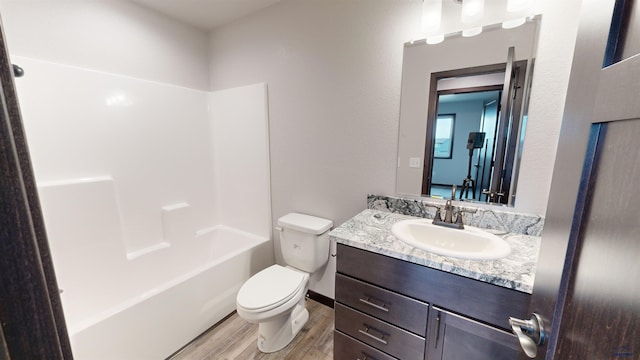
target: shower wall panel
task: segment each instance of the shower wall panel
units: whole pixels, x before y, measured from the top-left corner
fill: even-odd
[[[256,84],[213,92],[209,95],[210,115],[212,125],[212,135],[215,182],[217,186],[217,212],[221,223],[231,227],[244,230],[256,235],[271,238],[271,206],[269,132],[267,101],[267,84]]]
[[[164,242],[161,208],[184,202],[190,204],[193,231],[214,225],[214,181],[210,137],[210,120],[207,114],[207,92],[25,58],[17,58],[28,74],[16,81],[36,178],[39,183],[47,183],[108,176],[114,180],[126,252],[135,254],[150,248],[157,248]]]

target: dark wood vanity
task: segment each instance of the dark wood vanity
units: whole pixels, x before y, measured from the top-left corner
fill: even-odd
[[[442,359],[453,360],[462,359],[485,360],[517,359],[521,351],[516,337],[509,331],[508,316],[526,318],[530,298],[529,294],[360,249],[338,243],[335,301],[334,359],[376,359],[380,360],[395,359],[409,360],[416,359]]]

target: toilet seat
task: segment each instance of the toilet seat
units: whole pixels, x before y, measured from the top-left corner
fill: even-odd
[[[247,312],[257,313],[271,310],[285,303],[298,294],[306,285],[308,275],[304,273],[275,264],[259,272],[250,278],[240,289],[237,296],[237,305],[241,307]]]

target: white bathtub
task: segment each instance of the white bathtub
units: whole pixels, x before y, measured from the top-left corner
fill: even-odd
[[[79,360],[119,359],[124,360],[164,359],[217,322],[235,310],[235,297],[240,287],[249,277],[272,263],[273,259],[272,241],[223,226],[218,226],[197,239],[202,245],[194,249],[214,255],[202,263],[194,264],[191,270],[143,292],[96,314],[88,314],[83,318],[76,318],[68,325],[74,357]],[[193,258],[201,258],[202,254],[192,253]],[[62,296],[65,307],[65,296],[70,295],[65,291]],[[91,304],[92,299],[86,297],[87,306]],[[161,270],[157,268],[149,270],[155,273]],[[99,303],[103,303],[105,299],[94,299]],[[158,263],[159,267],[171,265]]]

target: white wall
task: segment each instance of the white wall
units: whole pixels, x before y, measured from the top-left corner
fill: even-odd
[[[202,90],[208,89],[208,73],[207,37],[206,33],[130,2],[121,0],[81,0],[47,1],[1,0],[0,11],[11,56],[17,55],[114,73]],[[30,69],[25,68],[27,75]]]
[[[538,10],[543,16],[539,35],[537,52],[524,146],[519,176],[515,210],[545,216],[551,184],[551,180],[557,147],[573,55],[582,0],[545,0],[537,2]]]
[[[269,83],[270,125],[272,176],[272,203],[274,220],[292,210],[330,218],[338,225],[365,208],[367,192],[394,195],[403,44],[415,37],[420,15],[420,1],[343,1],[285,0],[278,4],[214,31],[210,36],[210,75],[212,89],[220,89],[262,81]],[[518,198],[514,211],[538,214],[545,214],[553,162],[577,28],[577,17],[569,16],[579,10],[580,0],[547,1],[537,2],[542,18],[534,83]],[[312,289],[333,296],[331,263],[324,276],[312,285]]]
[[[281,215],[294,211],[332,219],[336,226],[366,207],[366,193],[393,193],[402,49],[405,36],[413,27],[403,19],[415,7],[409,1],[285,1],[213,32],[210,37],[211,88],[220,89],[256,82],[259,78],[269,84],[269,106],[272,174],[272,200],[274,223]],[[332,297],[335,266],[333,262],[327,269],[325,279],[312,281],[312,289]]]

